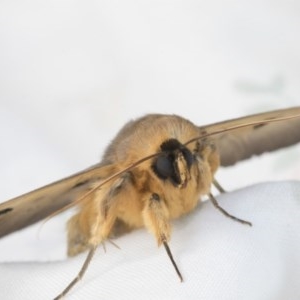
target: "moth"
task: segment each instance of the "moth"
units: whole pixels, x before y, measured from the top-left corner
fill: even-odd
[[[123,127],[107,148],[100,163],[76,174],[0,204],[0,237],[15,231],[74,206],[78,208],[77,212],[67,223],[68,256],[73,256],[84,251],[88,251],[88,255],[79,273],[56,299],[61,299],[83,276],[99,244],[140,227],[146,227],[155,238],[158,246],[163,244],[181,282],[183,279],[170,250],[169,243],[171,236],[171,221],[192,211],[198,204],[202,196],[207,195],[215,207],[225,215],[236,221],[249,225],[250,222],[237,218],[221,208],[211,192],[212,184],[221,192],[225,192],[215,178],[215,174],[219,166],[228,166],[247,158],[294,144],[300,141],[300,106],[243,117],[200,127],[188,120],[176,115],[150,114],[128,123]]]

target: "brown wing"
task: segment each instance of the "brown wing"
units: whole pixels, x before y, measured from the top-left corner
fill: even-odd
[[[216,132],[220,132],[220,134],[214,135],[217,141],[221,156],[222,165],[229,165],[246,158],[254,154],[258,154],[295,143],[299,141],[299,127],[300,119],[288,120],[285,119],[300,116],[300,107],[270,112],[213,124],[200,128],[201,134],[208,134]],[[34,223],[48,216],[65,207],[86,193],[91,187],[93,183],[108,177],[113,174],[116,170],[113,165],[102,166],[100,163],[90,168],[81,172],[8,201],[0,204],[0,237]],[[280,118],[286,120],[276,123],[266,123]],[[249,128],[240,128],[245,126]]]
[[[0,237],[30,225],[52,214],[66,206],[77,199],[89,190],[94,182],[98,181],[102,178],[107,177],[112,169],[112,166],[101,166],[101,164],[97,164],[86,170],[43,187],[0,204]]]
[[[300,142],[300,107],[295,107],[293,108],[285,109],[259,114],[253,115],[200,127],[201,133],[221,132],[221,133],[214,136],[220,155],[222,167],[232,165],[239,161],[246,159],[254,155],[258,155],[267,152],[292,145]],[[221,131],[226,130],[222,133]]]

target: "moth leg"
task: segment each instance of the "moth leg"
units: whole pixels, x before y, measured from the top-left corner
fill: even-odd
[[[104,242],[108,237],[116,219],[116,201],[111,201],[111,203],[105,205],[105,209],[101,210],[106,214],[97,213],[94,217],[94,222],[90,229],[90,233],[87,242],[87,246],[89,250],[88,254],[79,272],[76,276],[63,291],[60,295],[57,296],[54,300],[62,299],[82,278],[86,272],[91,261],[99,244]]]
[[[212,182],[213,184],[220,193],[226,193],[226,190],[220,185],[218,181],[214,178]]]
[[[124,186],[129,183],[130,177],[126,174],[125,174],[106,187],[105,187],[86,198],[84,203],[82,203],[81,210],[68,221],[68,256],[74,256],[84,251],[88,250],[91,245],[98,244],[102,242],[103,237],[107,238],[112,233],[112,226],[116,220],[116,209],[118,202],[118,195]],[[102,232],[98,233],[100,229]],[[92,240],[96,238],[96,241]]]
[[[91,246],[87,256],[78,274],[77,275],[69,284],[63,291],[63,292],[53,299],[56,300],[63,299],[66,294],[81,280],[85,273],[96,251],[98,245],[94,245],[92,246]]]
[[[169,247],[167,242],[165,241],[164,240],[163,244],[170,259],[173,266],[174,267],[177,274],[180,280],[180,282],[183,282],[183,278],[177,265],[174,259],[171,251]]]
[[[169,215],[168,210],[166,205],[157,193],[153,193],[147,201],[145,206],[143,210],[143,217],[145,225],[152,234],[156,237],[158,245],[159,246],[163,244],[167,253],[168,257],[169,257],[174,268],[181,282],[183,281],[183,278],[174,259],[171,251],[169,247],[168,242],[170,238],[171,228],[169,222]]]
[[[81,215],[80,214],[76,214],[69,220],[67,224],[68,230],[68,243],[67,252],[68,256],[74,256],[78,254],[87,250],[88,248],[87,241],[88,243],[88,231],[85,227],[87,226],[81,226],[80,219],[81,219]]]
[[[224,209],[222,208],[214,197],[210,192],[208,195],[208,196],[215,208],[217,208],[221,213],[235,221],[251,226],[252,226],[252,224],[251,222],[240,219],[230,214]]]

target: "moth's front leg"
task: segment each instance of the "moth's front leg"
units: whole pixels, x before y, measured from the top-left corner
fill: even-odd
[[[142,213],[145,226],[155,237],[159,246],[164,242],[168,242],[170,238],[171,231],[171,227],[169,221],[169,213],[167,207],[165,203],[157,193],[153,193],[147,196],[147,200]]]
[[[155,237],[159,246],[163,244],[172,263],[174,267],[176,272],[180,279],[180,281],[184,281],[183,280],[182,276],[177,266],[169,247],[168,242],[170,240],[171,232],[171,227],[169,221],[169,212],[167,207],[163,199],[156,193],[149,193],[146,199],[144,208],[142,213],[145,226]]]
[[[79,212],[68,221],[68,255],[73,256],[88,249],[92,246],[96,246],[106,240],[111,233],[117,217],[117,210],[119,202],[118,194],[122,191],[123,186],[128,183],[128,177],[126,173],[125,175],[94,193],[85,198],[85,202],[82,203]]]
[[[79,272],[76,276],[61,293],[53,300],[63,299],[66,294],[82,279],[92,259],[99,244],[104,242],[108,238],[116,219],[116,202],[111,201],[110,205],[106,205],[103,209],[100,208],[99,201],[95,198],[91,198],[88,205],[83,208],[81,212],[71,218],[68,224],[69,233],[68,234],[68,255],[75,255],[85,250],[89,250],[88,254]]]

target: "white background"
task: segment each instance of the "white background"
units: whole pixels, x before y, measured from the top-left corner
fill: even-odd
[[[98,161],[104,148],[121,126],[130,119],[151,112],[179,114],[200,125],[267,110],[300,105],[300,4],[296,1],[220,1],[166,1],[65,1],[33,1],[1,0],[0,7],[0,201],[6,200],[85,168]],[[65,216],[61,216],[44,225],[38,240],[36,226],[0,241],[1,261],[56,260],[64,257],[64,228]],[[300,179],[299,146],[273,155],[268,155],[219,172],[218,178],[225,188],[232,190],[258,182],[288,179]]]

